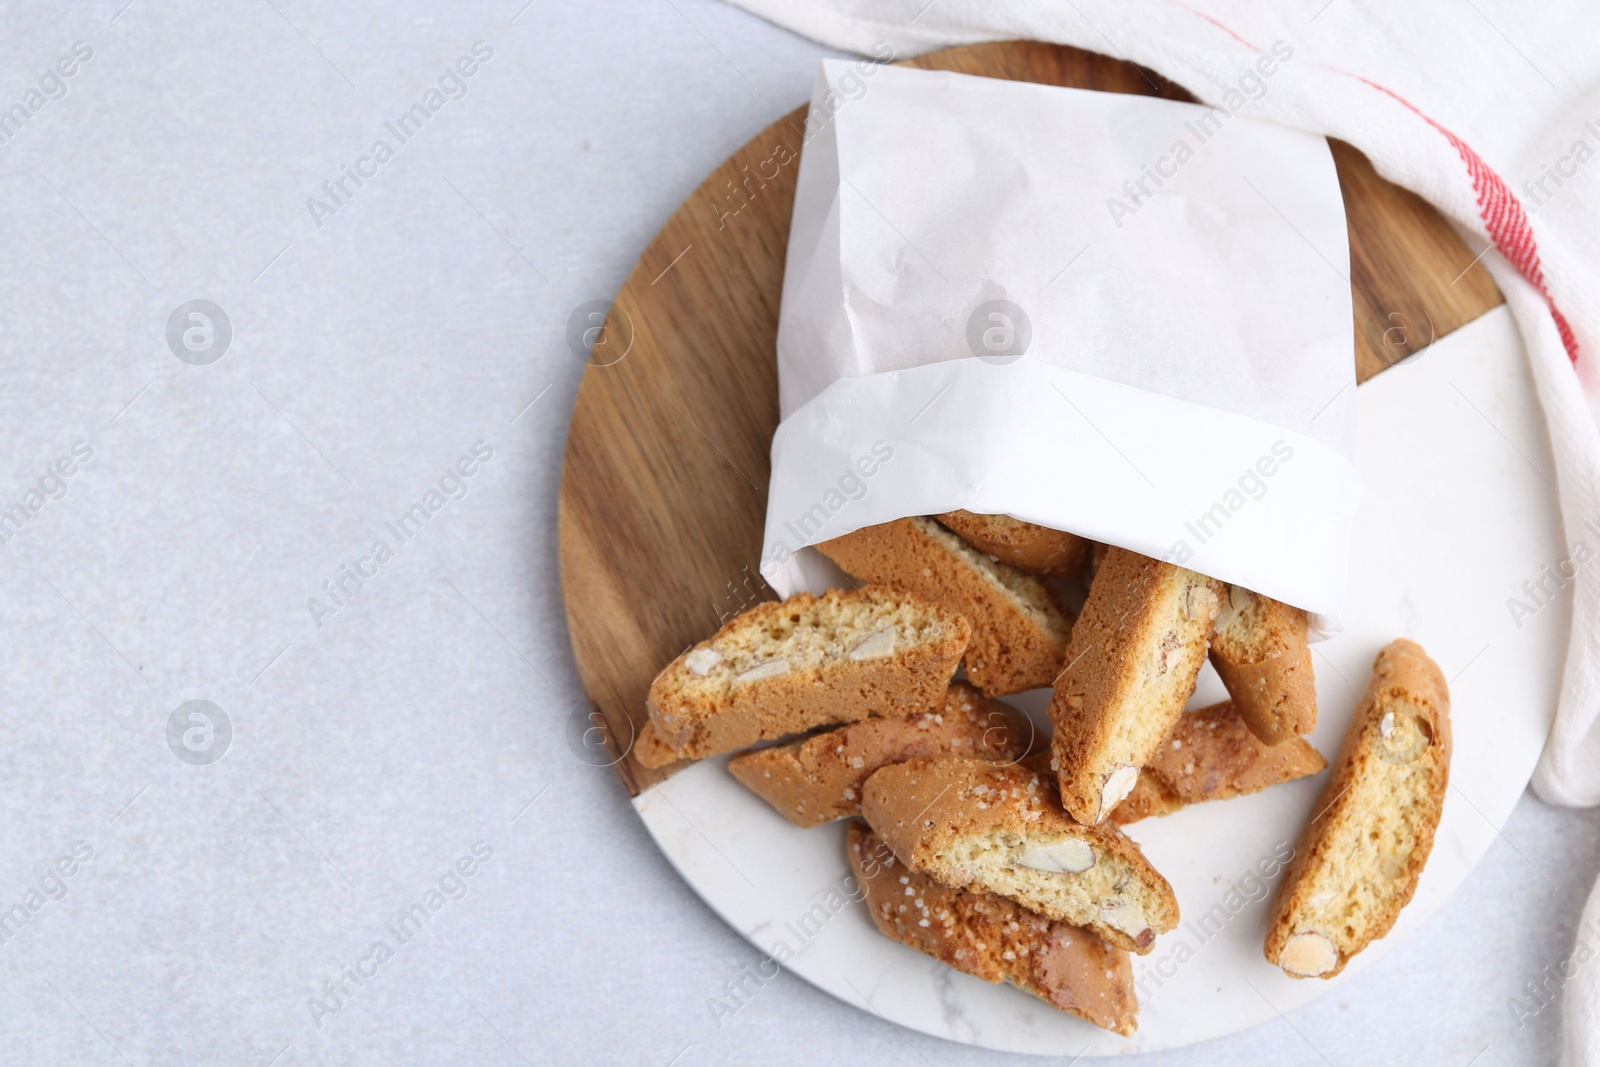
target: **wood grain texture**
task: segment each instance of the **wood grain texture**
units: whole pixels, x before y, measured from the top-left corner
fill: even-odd
[[[769,469],[768,449],[778,420],[775,342],[786,243],[803,132],[803,107],[771,124],[714,171],[676,211],[640,258],[613,305],[598,350],[610,354],[584,371],[569,431],[559,501],[559,559],[568,625],[591,716],[608,752],[590,762],[612,762],[633,795],[668,773],[642,767],[628,754],[645,717],[645,695],[656,672],[684,649],[714,632],[722,618],[773,594],[757,574]],[[1421,200],[1382,179],[1355,148],[1333,144],[1349,221],[1358,377],[1363,379],[1503,302],[1482,266],[1467,268],[1474,257],[1444,219]],[[908,61],[909,66],[1099,90],[1191,100],[1179,86],[1131,64],[1071,48],[1028,42],[1006,42],[946,50]]]

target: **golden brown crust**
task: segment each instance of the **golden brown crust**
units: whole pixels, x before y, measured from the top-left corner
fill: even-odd
[[[657,730],[653,721],[647,718],[638,731],[632,750],[634,756],[644,767],[657,768],[666,767],[678,762],[682,759],[675,750],[666,744]]]
[[[1071,575],[1081,570],[1088,554],[1089,542],[1076,535],[1027,522],[1004,515],[986,515],[960,510],[933,516],[975,548],[1017,568],[1038,575]]]
[[[1100,566],[1103,562],[1110,546],[1106,544],[1097,542],[1091,542],[1086,567],[1086,575],[1091,581],[1098,572]]]
[[[971,642],[964,659],[968,677],[988,695],[999,696],[1048,685],[1060,669],[1071,626],[1070,615],[1042,580],[1003,563],[995,563],[928,518],[907,518],[862,529],[816,546],[842,569],[860,579],[914,592],[966,617],[972,624]]]
[[[1187,805],[1253,793],[1273,785],[1318,773],[1327,766],[1325,759],[1305,740],[1299,737],[1280,745],[1267,746],[1254,736],[1231,700],[1184,714],[1143,769],[1132,794],[1112,811],[1111,821],[1123,826],[1147,817],[1169,814]]]
[[[926,710],[939,705],[969,637],[971,628],[964,618],[912,593],[869,585],[857,590],[831,590],[820,597],[802,593],[785,601],[757,604],[729,621],[716,634],[680,655],[657,676],[650,689],[646,705],[660,743],[637,751],[640,762],[651,767],[649,760],[702,758],[824,725]],[[763,663],[730,677],[732,664],[753,660],[752,647],[785,666],[781,673],[762,676]],[[884,638],[864,659],[864,644]],[[879,627],[862,638],[862,626]],[[857,644],[846,648],[841,633]],[[705,674],[694,669],[710,661]]]
[[[1296,977],[1333,977],[1370,942],[1386,935],[1411,897],[1430,852],[1447,789],[1451,744],[1449,689],[1441,671],[1417,644],[1400,638],[1379,652],[1368,688],[1352,720],[1311,823],[1305,829],[1275,901],[1264,948],[1266,958]]]
[[[988,982],[1006,981],[1060,1009],[1124,1036],[1132,1036],[1137,1026],[1137,1004],[1129,955],[1088,932],[1035,914],[1004,898],[975,888],[950,888],[897,862],[891,850],[865,826],[854,822],[848,832],[847,855],[872,921],[883,935]]]
[[[1086,826],[1073,821],[1061,808],[1048,772],[1038,757],[1013,765],[946,756],[916,759],[882,768],[869,778],[863,791],[862,815],[905,865],[955,888],[975,884],[1058,921],[1086,927],[1117,947],[1143,953],[1151,951],[1155,936],[1176,926],[1179,908],[1169,884],[1147,861],[1136,844],[1113,825]],[[1066,842],[1089,858],[1086,865],[1053,871],[1036,864],[1035,851]]]
[[[1234,585],[1229,588],[1217,620],[1209,656],[1243,718],[1255,735],[1271,746],[1311,732],[1316,722],[1316,692],[1307,633],[1308,622],[1306,612]]]
[[[1222,588],[1214,579],[1113,546],[1100,566],[1069,644],[1065,666],[1055,684],[1049,712],[1054,726],[1052,749],[1063,803],[1073,818],[1088,825],[1102,820],[1137,780],[1131,776],[1148,761],[1178,721],[1204,659]]]
[[[1158,781],[1146,774],[1142,773],[1126,798],[1114,808],[1108,818],[1111,823],[1123,826],[1149,818],[1171,814],[1187,806]]]
[[[790,742],[735,755],[728,763],[729,772],[793,824],[807,828],[860,813],[860,791],[868,777],[881,767],[916,757],[948,753],[983,759],[1014,761],[1027,754],[1035,738],[1032,724],[1020,711],[986,697],[969,685],[957,682],[949,687],[943,704],[935,710],[903,716],[875,717]]]

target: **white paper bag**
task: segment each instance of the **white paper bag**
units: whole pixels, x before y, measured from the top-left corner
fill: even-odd
[[[777,339],[782,420],[774,439],[762,573],[781,595],[815,584],[815,561],[802,547],[891,519],[958,509],[1006,514],[1162,558],[1310,610],[1326,632],[1338,626],[1359,483],[1350,459],[1354,384],[1348,249],[1339,182],[1324,138],[1204,106],[826,59],[820,66],[799,171]]]

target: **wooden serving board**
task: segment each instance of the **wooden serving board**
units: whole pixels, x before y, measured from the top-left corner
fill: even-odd
[[[774,596],[758,574],[772,437],[778,421],[775,345],[783,269],[804,122],[804,105],[770,125],[714,171],[676,211],[639,259],[615,301],[579,388],[567,442],[559,504],[559,559],[569,633],[596,734],[628,790],[634,796],[666,773],[641,767],[629,752],[644,720],[647,687],[661,667],[747,604]],[[1336,140],[1332,147],[1348,218],[1357,377],[1362,381],[1503,302],[1502,294],[1447,222],[1421,199],[1379,177],[1362,153]],[[905,62],[909,66],[1054,85],[1193,100],[1181,87],[1135,65],[1082,50],[1033,42],[1005,42],[949,49]]]

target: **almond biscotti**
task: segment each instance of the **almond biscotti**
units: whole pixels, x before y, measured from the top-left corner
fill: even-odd
[[[1113,809],[1110,820],[1122,826],[1147,817],[1168,814],[1190,804],[1225,799],[1259,791],[1270,786],[1316,774],[1326,767],[1326,760],[1304,738],[1295,738],[1278,745],[1265,745],[1251,731],[1231,700],[1181,715],[1178,723],[1145,765],[1131,794]]]
[[[808,594],[756,605],[730,620],[716,634],[683,653],[654,679],[646,703],[660,743],[635,748],[641,763],[671,754],[677,759],[701,758],[823,725],[860,720],[872,715],[900,715],[938,707],[970,636],[970,626],[963,617],[913,593],[871,586],[856,590],[832,590],[819,597]]]
[[[972,686],[957,682],[949,687],[941,707],[905,716],[876,717],[831,729],[801,739],[733,756],[727,768],[745,786],[763,798],[788,821],[804,828],[860,813],[860,795],[865,780],[880,767],[918,757],[945,753],[1012,762],[1027,754],[1035,735],[1027,716],[1005,704],[985,697]]]
[[[933,517],[980,551],[1027,572],[1042,575],[1070,575],[1082,570],[1091,543],[1078,536],[1002,515],[987,515],[961,510],[941,514]]]
[[[1087,825],[1101,821],[1131,792],[1143,767],[1177,723],[1204,659],[1222,594],[1222,584],[1198,573],[1112,546],[1100,566],[1072,635],[1062,673],[1056,682],[1049,711],[1054,727],[1052,753],[1064,806],[1074,819]]]
[[[872,921],[883,935],[993,984],[1006,980],[1055,1007],[1125,1037],[1136,1030],[1137,1002],[1128,953],[1110,946],[1090,932],[1037,915],[1004,898],[973,888],[950,888],[897,862],[890,848],[858,822],[850,827],[847,845],[848,858]]]
[[[1316,695],[1307,630],[1306,612],[1237,586],[1230,586],[1219,612],[1210,648],[1210,658],[1239,712],[1256,736],[1271,746],[1311,732],[1316,721]]]
[[[913,591],[969,619],[973,635],[964,660],[968,678],[988,695],[1003,695],[1048,685],[1061,669],[1072,620],[1043,580],[989,558],[929,518],[913,517],[871,526],[816,546],[848,573],[862,580]]]
[[[1431,850],[1447,789],[1451,749],[1450,704],[1447,682],[1439,669],[1417,644],[1401,638],[1379,652],[1371,680],[1334,763],[1333,771],[1278,891],[1264,948],[1266,958],[1294,977],[1334,977],[1370,942],[1386,935],[1411,896]]]
[[[1048,918],[1087,928],[1114,946],[1141,953],[1150,952],[1156,936],[1175,927],[1180,913],[1170,885],[1146,860],[1136,844],[1114,826],[1086,826],[1072,820],[1060,807],[1044,761],[1036,757],[1018,766],[944,755],[887,766],[870,777],[864,787],[862,814],[904,864],[956,889],[975,886],[1007,898]]]

